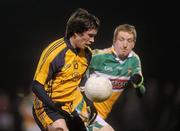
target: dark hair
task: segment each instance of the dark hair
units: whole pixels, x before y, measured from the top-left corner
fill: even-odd
[[[70,17],[67,23],[66,28],[66,32],[65,37],[69,39],[70,37],[74,35],[74,33],[82,33],[89,30],[90,29],[94,29],[98,30],[98,28],[100,24],[100,22],[98,18],[92,14],[90,14],[87,10],[80,8],[78,8]]]

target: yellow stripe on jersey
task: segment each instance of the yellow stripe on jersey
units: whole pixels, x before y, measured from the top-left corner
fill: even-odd
[[[58,40],[52,43],[52,45],[48,46],[50,47],[46,49],[48,50],[44,52],[46,52],[43,59],[40,67],[42,67],[42,66],[46,60],[47,58],[50,54],[51,52],[52,54],[52,50],[53,51],[57,48],[64,42],[63,39],[59,39],[61,40]]]
[[[58,40],[49,45],[43,52],[40,58],[36,72],[34,77],[34,81],[36,79],[37,75],[41,70],[42,67],[46,61],[48,56],[52,53],[52,51],[56,50],[55,49],[59,51],[61,51],[64,47],[65,45],[66,47],[65,43],[63,47],[60,46],[64,43],[64,39],[62,38]],[[44,80],[40,80],[39,82],[44,85],[45,81]],[[50,59],[52,59],[57,55],[52,55],[55,56]],[[48,73],[48,69],[47,67],[47,71]]]

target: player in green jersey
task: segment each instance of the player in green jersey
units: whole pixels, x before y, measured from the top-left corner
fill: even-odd
[[[133,51],[133,49],[135,45],[137,36],[135,27],[131,25],[127,24],[122,24],[124,25],[120,25],[115,29],[114,34],[112,47],[105,49],[101,50],[95,49],[94,52],[89,68],[89,75],[93,75],[102,76],[100,75],[107,77],[111,80],[113,87],[113,93],[111,97],[107,100],[103,102],[98,103],[94,103],[95,106],[98,112],[98,115],[95,122],[89,126],[89,130],[90,129],[94,131],[112,131],[114,130],[105,120],[111,111],[114,104],[118,99],[124,90],[124,89],[128,87],[132,87],[135,88],[142,96],[145,92],[145,89],[143,85],[143,78],[140,59],[138,55]]]

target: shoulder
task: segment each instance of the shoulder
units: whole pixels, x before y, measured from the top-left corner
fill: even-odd
[[[139,55],[133,51],[131,53],[131,57],[129,57],[129,61],[133,62],[135,64],[141,65],[141,61]]]
[[[106,48],[102,49],[96,49],[92,50],[92,54],[95,55],[100,55],[107,54],[111,54],[112,52],[111,48]]]
[[[140,58],[138,54],[136,52],[132,51],[131,54],[131,56],[135,59],[140,60]]]
[[[56,40],[48,45],[44,50],[42,53],[42,57],[46,58],[46,59],[51,61],[60,54],[65,54],[67,47],[67,45],[64,39],[65,38],[61,38],[57,40]]]
[[[103,49],[95,49],[91,52],[93,53],[92,58],[92,62],[101,63],[102,63],[108,59],[111,58],[112,53],[111,48],[107,48]]]
[[[44,52],[50,52],[54,51],[58,49],[62,49],[66,47],[66,43],[64,39],[65,38],[61,38],[59,39],[58,39],[50,43],[44,50]]]

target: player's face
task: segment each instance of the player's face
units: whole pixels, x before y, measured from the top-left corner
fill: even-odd
[[[123,31],[120,31],[118,34],[116,39],[114,43],[114,47],[117,54],[121,59],[125,59],[127,57],[134,47],[135,44],[134,35],[131,33]]]
[[[84,49],[85,48],[90,45],[94,42],[94,39],[97,34],[97,30],[93,29],[91,29],[89,30],[84,32],[80,34],[76,34],[76,40],[75,47],[78,48]]]

